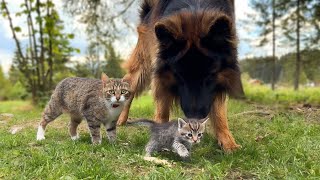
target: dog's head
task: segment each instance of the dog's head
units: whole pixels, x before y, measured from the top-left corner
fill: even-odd
[[[237,61],[237,46],[234,22],[230,17],[219,11],[200,11],[194,12],[186,10],[163,18],[155,24],[155,34],[158,41],[158,52],[159,68],[164,67],[173,73],[175,80],[175,85],[174,92],[179,98],[182,109],[187,117],[192,118],[203,118],[207,116],[211,108],[211,105],[217,93],[228,93],[231,95],[237,95],[243,93],[240,80],[240,74]]]

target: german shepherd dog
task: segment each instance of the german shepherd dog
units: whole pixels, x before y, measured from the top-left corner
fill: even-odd
[[[184,113],[187,118],[197,118],[201,119],[209,116],[214,131],[219,144],[225,152],[229,152],[240,147],[236,143],[228,128],[226,102],[226,94],[233,96],[238,96],[243,94],[237,58],[237,40],[234,19],[234,9],[232,0],[144,0],[141,7],[140,18],[141,22],[137,29],[139,37],[137,44],[129,60],[126,62],[125,67],[128,71],[125,78],[131,81],[132,87],[134,94],[118,119],[118,125],[122,125],[126,122],[131,102],[134,96],[138,96],[141,92],[151,84],[156,107],[155,114],[155,120],[160,123],[167,122],[169,118],[170,109],[175,102],[179,103]]]

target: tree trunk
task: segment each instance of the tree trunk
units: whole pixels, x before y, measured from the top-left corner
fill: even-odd
[[[41,5],[40,0],[37,0],[36,3],[36,10],[38,18],[39,31],[40,47],[40,57],[39,59],[40,63],[41,77],[38,78],[41,78],[41,83],[39,88],[43,91],[47,90],[46,89],[46,81],[45,77],[46,71],[45,73],[44,57],[45,59],[44,54],[45,49],[44,46],[43,33],[42,20],[40,8]]]
[[[298,90],[299,89],[299,85],[300,69],[300,63],[301,59],[300,52],[300,0],[297,0],[297,8],[296,12],[297,18],[297,22],[296,37],[297,35],[296,44],[297,49],[296,56],[296,68],[295,77],[294,86],[294,90]]]
[[[41,75],[39,74],[41,74],[39,66],[39,60],[37,44],[36,38],[36,32],[32,18],[32,14],[31,10],[33,7],[32,8],[32,3],[29,1],[25,0],[25,5],[27,10],[28,16],[29,21],[32,34],[32,42],[34,43],[32,45],[30,44],[31,47],[33,45],[33,51],[34,59],[36,62],[36,66],[35,64],[36,70],[36,76],[32,77],[32,79],[36,79],[37,85],[38,86],[40,86],[41,82],[41,78],[40,80]]]
[[[275,70],[276,65],[275,48],[275,0],[272,0],[272,28],[273,37],[272,42],[272,57],[273,55],[272,67],[271,86],[272,90],[275,90],[275,82],[276,68]]]
[[[48,31],[49,46],[48,55],[48,59],[49,69],[48,68],[49,75],[49,79],[48,88],[50,91],[53,85],[53,47],[52,47],[53,45],[52,40],[53,42],[52,31],[50,28]],[[51,15],[50,7],[47,5],[47,17],[50,17]],[[47,0],[47,4],[50,4],[48,3],[51,1]]]

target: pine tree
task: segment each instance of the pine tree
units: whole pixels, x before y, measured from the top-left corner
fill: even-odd
[[[110,45],[106,45],[105,58],[107,62],[107,64],[104,70],[106,74],[110,77],[117,78],[122,78],[124,75],[124,71],[121,67],[121,65],[120,65],[122,61],[119,55],[117,55],[115,51],[113,46],[109,44]]]
[[[271,87],[273,91],[275,89],[276,77],[276,27],[277,29],[276,22],[278,16],[276,12],[278,11],[277,8],[278,8],[276,0],[251,0],[250,3],[251,7],[260,15],[257,17],[252,15],[252,19],[256,25],[260,28],[259,35],[261,37],[259,42],[258,45],[259,47],[264,46],[267,44],[272,43],[272,56],[271,83]],[[268,38],[271,34],[272,35],[272,39]]]
[[[280,12],[282,28],[284,32],[284,34],[287,39],[287,45],[296,45],[296,58],[294,79],[294,89],[297,90],[299,89],[299,82],[301,71],[302,64],[301,57],[301,53],[302,49],[309,49],[315,47],[319,47],[320,33],[320,19],[318,14],[319,4],[319,0],[297,0],[293,1],[281,1],[280,6],[281,11]]]

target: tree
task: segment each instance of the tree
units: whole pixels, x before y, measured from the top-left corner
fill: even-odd
[[[281,12],[279,11],[281,18],[281,28],[283,29],[285,37],[287,38],[287,45],[296,45],[296,57],[294,81],[294,89],[297,90],[299,89],[299,82],[301,70],[301,49],[312,48],[319,47],[320,33],[320,19],[318,14],[319,12],[319,0],[296,0],[294,1],[283,1],[279,4]]]
[[[110,43],[116,38],[123,33],[124,29],[133,29],[134,25],[137,21],[137,18],[134,18],[134,16],[129,16],[134,12],[130,12],[131,7],[138,7],[137,1],[133,0],[123,0],[119,1],[107,0],[84,0],[80,1],[76,0],[64,0],[64,2],[67,12],[74,16],[80,16],[80,22],[86,25],[86,32],[90,41],[93,40],[101,44]],[[136,8],[133,10],[136,11]]]
[[[264,46],[270,42],[271,40],[272,44],[272,54],[271,83],[271,87],[273,91],[275,89],[276,77],[276,27],[276,19],[278,18],[277,11],[278,6],[276,2],[276,0],[251,0],[250,3],[253,9],[254,9],[258,12],[259,16],[258,17],[254,16],[251,16],[256,25],[260,28],[259,35],[261,37],[258,44],[256,45],[259,47]],[[271,35],[273,36],[270,40],[269,36]]]
[[[104,59],[100,59],[100,57],[97,50],[95,45],[94,44],[90,44],[88,48],[88,54],[84,63],[81,63],[77,62],[74,66],[73,71],[75,75],[81,77],[100,78],[102,72],[105,72],[109,77],[118,78],[122,78],[124,75],[124,71],[121,67],[120,65],[122,61],[122,60],[119,55],[115,53],[114,47],[110,44],[105,45],[104,51],[105,51]]]
[[[28,32],[28,42],[23,45],[17,35],[22,31],[21,27],[14,25],[6,0],[1,0],[1,6],[2,14],[9,22],[10,27],[17,49],[15,54],[14,65],[23,75],[26,83],[23,84],[32,95],[32,100],[36,104],[41,96],[46,96],[53,86],[53,75],[55,70],[59,67],[63,66],[68,60],[70,53],[78,50],[71,47],[68,40],[74,38],[74,34],[66,34],[62,32],[64,28],[63,24],[58,14],[52,1],[50,0],[43,2],[39,0],[26,0],[20,5],[21,11],[14,14],[23,17],[26,19]]]
[[[123,69],[122,69],[120,65],[122,61],[119,55],[116,54],[113,46],[109,44],[109,45],[106,46],[105,57],[105,58],[107,62],[106,67],[105,65],[104,71],[109,77],[118,78],[122,78],[124,75],[125,74]]]

